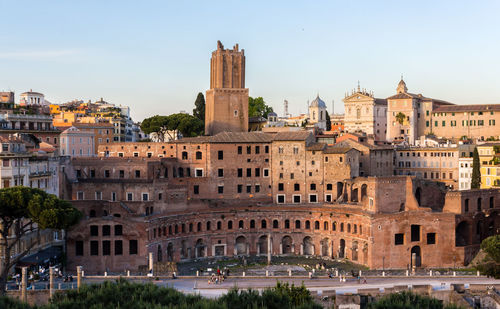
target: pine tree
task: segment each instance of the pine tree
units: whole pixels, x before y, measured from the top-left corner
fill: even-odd
[[[326,112],[326,131],[331,131],[331,119],[329,114],[327,110]]]
[[[203,93],[199,92],[195,101],[195,107],[193,110],[193,116],[194,116],[202,121],[204,125],[205,119],[205,101]]]
[[[480,187],[481,182],[480,163],[477,147],[474,149],[473,156],[473,166],[471,182],[471,189],[479,189]]]

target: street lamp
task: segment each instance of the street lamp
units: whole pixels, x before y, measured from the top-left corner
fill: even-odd
[[[385,271],[385,256],[382,257],[383,263],[383,271]]]

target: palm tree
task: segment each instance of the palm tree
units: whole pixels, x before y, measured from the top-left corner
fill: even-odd
[[[402,125],[405,119],[406,119],[406,115],[401,112],[400,112],[395,116],[397,121]]]

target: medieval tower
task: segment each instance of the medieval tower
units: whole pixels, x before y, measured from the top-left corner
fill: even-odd
[[[225,131],[236,132],[248,132],[248,95],[249,91],[245,87],[245,61],[244,50],[240,51],[237,43],[232,50],[229,49],[225,50],[221,42],[218,41],[216,50],[212,53],[210,73],[210,88],[206,93],[205,128],[205,134],[212,135]]]

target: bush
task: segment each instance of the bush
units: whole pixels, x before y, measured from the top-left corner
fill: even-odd
[[[423,296],[410,292],[403,292],[399,293],[394,293],[383,297],[377,301],[368,304],[366,308],[373,309],[387,309],[391,308],[398,309],[416,309],[420,308],[435,309],[451,309],[460,308],[459,306],[453,305],[444,306],[440,300],[434,298]]]

